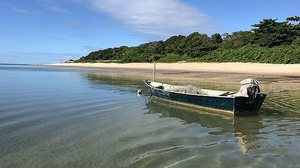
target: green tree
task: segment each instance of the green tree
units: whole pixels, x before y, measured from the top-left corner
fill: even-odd
[[[218,33],[216,33],[212,35],[211,38],[211,42],[214,44],[218,44],[222,43],[223,40],[220,34]]]
[[[254,39],[254,33],[250,31],[238,31],[240,32],[235,32],[231,35],[228,35],[224,38],[222,46],[224,48],[239,48],[249,44],[252,44]]]
[[[282,45],[288,45],[292,43],[292,42],[296,37],[298,33],[298,32],[294,30],[294,28],[292,24],[288,23],[288,21],[282,22],[277,22],[277,19],[264,19],[264,20],[258,23],[253,25],[254,29],[253,30],[255,34],[255,42],[264,47],[272,47]]]
[[[106,60],[119,60],[122,62],[147,62],[149,57],[156,55],[164,62],[174,62],[184,60],[194,60],[212,62],[228,62],[228,61],[278,63],[300,63],[300,16],[294,16],[286,19],[287,21],[279,22],[275,19],[265,19],[258,23],[253,25],[252,31],[240,31],[222,35],[216,33],[209,37],[205,34],[194,32],[187,36],[180,35],[171,37],[164,41],[156,41],[145,43],[134,47],[120,46],[122,47],[109,48],[91,52],[87,55],[82,57],[74,62],[96,62]]]
[[[293,17],[289,17],[286,19],[287,21],[300,22],[300,17],[299,16],[295,16]]]

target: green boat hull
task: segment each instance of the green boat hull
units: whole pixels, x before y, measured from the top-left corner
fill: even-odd
[[[144,80],[145,83],[149,88],[152,96],[167,100],[189,105],[197,106],[210,109],[215,109],[219,111],[223,111],[231,113],[235,115],[240,114],[256,114],[259,110],[267,95],[266,93],[258,93],[254,101],[249,101],[249,98],[245,97],[233,97],[217,96],[199,95],[182,93],[166,91],[160,88],[157,88],[150,85],[150,81]]]

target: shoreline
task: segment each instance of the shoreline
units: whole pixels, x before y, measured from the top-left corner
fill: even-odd
[[[156,63],[157,70],[179,71],[202,72],[209,72],[232,73],[251,74],[266,75],[290,76],[300,76],[300,64],[276,64],[254,63]],[[125,64],[117,63],[60,63],[58,64],[49,64],[46,66],[65,67],[69,67],[92,68],[103,68],[124,69],[134,69],[153,70],[153,63],[123,63]]]
[[[238,87],[240,81],[246,78],[255,78],[260,81],[263,90],[271,91],[273,90],[277,91],[300,90],[300,64],[271,64],[249,63],[156,63],[156,79],[167,82],[180,83],[189,83],[193,84],[204,83],[229,84]],[[128,63],[124,64],[114,63],[63,63],[59,64],[50,64],[44,66],[67,68],[78,68],[89,69],[99,73],[99,75],[105,75],[125,77],[131,77],[139,79],[152,79],[153,67],[153,63]]]

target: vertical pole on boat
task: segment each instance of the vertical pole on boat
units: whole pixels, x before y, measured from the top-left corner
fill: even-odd
[[[155,81],[156,69],[156,63],[154,55],[153,57],[153,81]]]

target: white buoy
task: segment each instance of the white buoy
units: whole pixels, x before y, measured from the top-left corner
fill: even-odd
[[[141,95],[142,94],[142,90],[140,89],[138,90],[137,91],[137,95]]]

